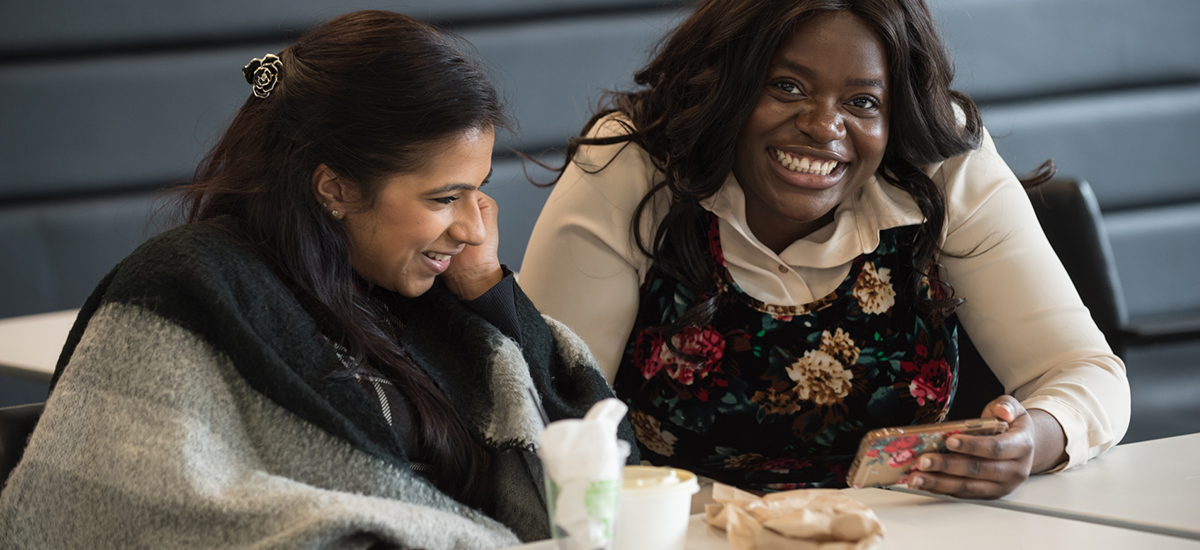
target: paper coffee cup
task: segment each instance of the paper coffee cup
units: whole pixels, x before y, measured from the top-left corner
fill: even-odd
[[[616,544],[616,550],[684,550],[693,495],[699,491],[696,475],[688,471],[666,467],[638,466],[626,466],[620,500],[620,508]]]

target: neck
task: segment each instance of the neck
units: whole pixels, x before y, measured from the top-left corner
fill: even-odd
[[[754,236],[776,254],[780,253],[793,243],[805,237],[833,221],[835,209],[828,212],[816,220],[808,221],[798,221],[775,216],[768,212],[757,212],[748,201],[746,208],[746,214],[748,227]]]

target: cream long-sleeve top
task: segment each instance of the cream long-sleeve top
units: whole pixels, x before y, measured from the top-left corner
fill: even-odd
[[[927,168],[926,172],[945,193],[948,213],[940,247],[947,252],[971,253],[962,258],[942,256],[946,279],[966,302],[957,310],[960,322],[1001,384],[1028,409],[1041,409],[1055,417],[1065,431],[1069,460],[1055,470],[1078,466],[1118,443],[1129,425],[1130,392],[1123,363],[1111,350],[1044,235],[1022,185],[1000,157],[986,130],[979,148]],[[589,345],[610,384],[615,377],[638,310],[639,288],[652,264],[634,242],[631,227],[635,206],[662,177],[644,150],[633,144],[581,147],[553,190],[535,226],[520,271],[521,286],[542,312],[567,324]],[[854,258],[877,248],[882,229],[921,223],[924,219],[912,198],[902,190],[873,178],[836,208],[834,221],[776,254],[754,236],[746,222],[744,193],[732,173],[718,193],[701,203],[719,218],[720,237],[728,270],[744,292],[765,303],[799,306],[829,294],[844,279]],[[669,199],[664,190],[641,220],[644,235],[652,235]],[[604,136],[624,131],[612,116],[597,123],[589,135]]]

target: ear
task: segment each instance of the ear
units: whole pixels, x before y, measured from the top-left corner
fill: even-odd
[[[321,164],[313,170],[312,179],[312,188],[317,201],[322,204],[327,211],[334,210],[346,211],[345,205],[349,190],[333,171],[326,164]]]

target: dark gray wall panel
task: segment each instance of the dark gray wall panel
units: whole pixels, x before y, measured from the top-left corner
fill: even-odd
[[[158,231],[157,226],[150,223],[150,214],[156,207],[157,193],[100,199],[78,200],[0,208],[0,268],[0,279],[8,290],[0,298],[0,317],[4,317],[79,307],[96,284],[114,265],[148,237]]]
[[[959,74],[955,84],[979,101],[1071,91],[1200,78],[1200,1],[1186,0],[928,0],[954,56]]]
[[[467,32],[462,35],[477,46],[481,56],[498,71],[495,79],[504,92],[512,112],[520,124],[518,137],[500,136],[500,147],[535,148],[564,145],[565,138],[578,132],[594,110],[602,89],[625,89],[632,85],[632,74],[645,64],[654,42],[682,16],[682,12],[669,12],[599,17],[549,23],[538,23]]]
[[[1200,84],[1037,101],[983,110],[985,125],[994,137],[999,151],[1016,173],[1024,174],[1048,158],[1054,158],[1063,174],[1081,177],[1091,183],[1102,209],[1200,199],[1200,103]]]
[[[16,65],[0,68],[0,166],[0,199],[154,185],[189,177],[218,131],[250,93],[239,69],[253,57],[280,49],[277,44],[255,47],[184,53],[125,56],[78,61]]]
[[[0,68],[0,166],[0,200],[89,190],[124,189],[186,179],[229,118],[250,94],[239,68],[252,58],[281,48],[280,43],[206,51],[111,57],[67,62],[17,64]],[[639,14],[505,26],[468,34],[507,99],[519,133],[500,135],[499,147],[536,148],[561,145],[587,120],[602,88],[627,87],[631,73],[644,63],[649,46],[674,21],[675,12],[663,14]]]
[[[357,0],[350,2],[334,0],[209,0],[201,2],[167,2],[147,0],[113,0],[102,2],[83,0],[7,0],[0,5],[0,55],[72,48],[94,48],[158,42],[203,41],[294,33],[337,15],[358,9],[388,9],[428,20],[458,20],[479,21],[499,17],[529,16],[548,11],[554,13],[625,8],[654,8],[670,3],[662,0]]]
[[[1200,285],[1195,284],[1195,274],[1200,272],[1200,202],[1180,205],[1109,214],[1105,216],[1105,223],[1113,249],[1129,312],[1132,317],[1188,311],[1200,311]]]

